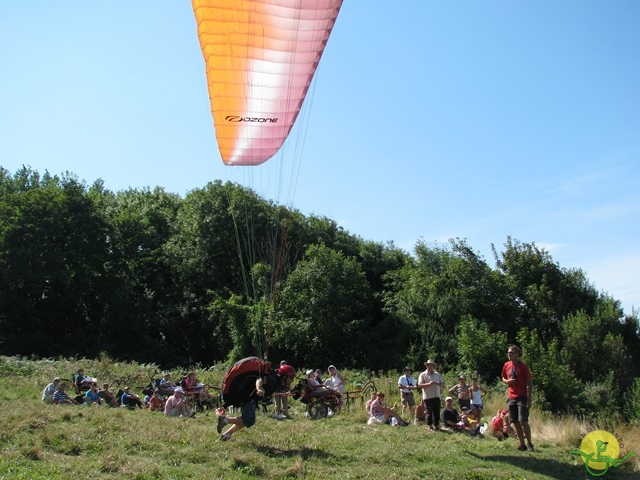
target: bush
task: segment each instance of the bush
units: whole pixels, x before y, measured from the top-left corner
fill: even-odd
[[[624,401],[623,413],[627,420],[637,423],[640,423],[640,378],[636,378],[629,389],[625,393],[623,397]]]

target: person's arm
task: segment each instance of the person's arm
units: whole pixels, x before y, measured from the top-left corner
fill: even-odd
[[[533,385],[532,378],[530,372],[529,373],[527,383],[527,405],[526,403],[527,408],[531,408],[532,403]]]
[[[454,386],[447,391],[450,393],[454,393],[456,391],[457,387],[457,385]]]
[[[507,377],[508,374],[506,366],[504,366],[502,372],[501,376],[502,378],[502,382],[506,384],[508,386],[510,386],[517,380],[510,378]]]
[[[259,397],[263,397],[265,396],[265,392],[263,387],[264,381],[263,377],[261,377],[256,380],[256,393]]]

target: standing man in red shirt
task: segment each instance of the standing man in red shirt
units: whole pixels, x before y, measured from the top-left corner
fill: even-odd
[[[520,361],[521,351],[519,347],[512,345],[508,348],[508,356],[509,360],[504,365],[502,371],[502,380],[507,386],[509,413],[511,421],[514,425],[520,443],[518,450],[523,451],[525,450],[534,451],[534,446],[531,439],[531,430],[528,422],[529,412],[531,405],[533,388],[532,377],[529,368],[524,362]],[[527,441],[527,446],[525,446],[525,437]]]

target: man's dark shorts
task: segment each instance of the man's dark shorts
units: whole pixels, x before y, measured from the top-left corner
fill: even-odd
[[[510,398],[508,401],[510,419],[511,423],[518,422],[522,423],[524,422],[528,422],[529,410],[526,405],[528,398],[526,397],[519,397],[517,398]]]
[[[241,410],[241,417],[244,427],[248,428],[254,425],[256,421],[256,404],[252,401],[242,405]]]

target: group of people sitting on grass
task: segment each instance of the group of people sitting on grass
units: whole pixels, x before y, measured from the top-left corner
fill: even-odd
[[[130,387],[126,386],[117,392],[110,391],[110,383],[102,383],[102,389],[98,389],[98,382],[96,378],[85,376],[82,368],[75,373],[72,380],[73,390],[70,395],[68,383],[59,377],[55,377],[44,389],[42,393],[42,402],[49,404],[78,405],[103,405],[116,408],[121,407],[133,409],[141,409],[146,408],[150,411],[159,411],[168,416],[194,417],[195,415],[190,407],[185,389],[171,382],[169,373],[165,373],[156,386],[142,399],[137,395],[131,392]],[[183,379],[190,393],[200,396],[207,395],[202,384],[197,379],[193,371]]]

